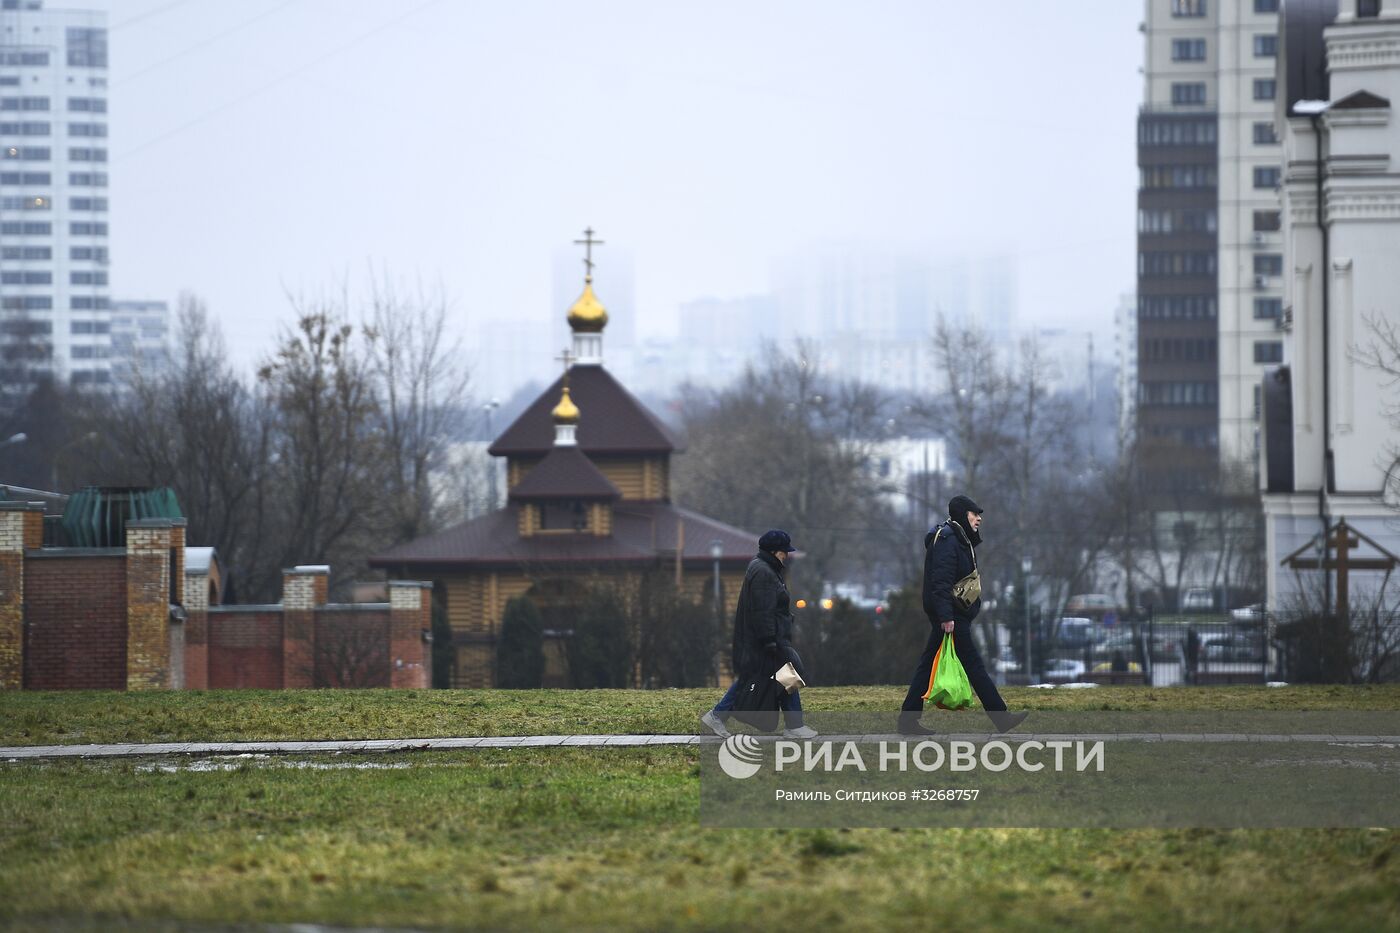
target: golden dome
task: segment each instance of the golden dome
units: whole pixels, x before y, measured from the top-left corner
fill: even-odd
[[[574,332],[589,333],[600,333],[608,323],[608,313],[593,291],[591,283],[591,276],[586,276],[584,291],[568,312],[567,319]]]
[[[559,425],[576,425],[580,417],[580,411],[571,399],[568,387],[564,385],[560,402],[552,411],[552,416],[555,423]]]

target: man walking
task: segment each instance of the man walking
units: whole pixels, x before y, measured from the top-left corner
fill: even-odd
[[[899,720],[899,731],[904,734],[923,735],[936,734],[918,722],[923,709],[923,696],[928,688],[934,659],[946,633],[952,633],[956,653],[966,672],[970,684],[998,731],[1006,732],[1021,722],[1028,714],[1009,712],[983,662],[972,635],[971,624],[980,611],[980,582],[974,589],[974,597],[970,603],[955,597],[955,587],[976,571],[975,548],[981,544],[982,509],[969,497],[959,494],[948,505],[949,519],[929,531],[925,538],[926,555],[923,578],[923,605],[933,629],[912,678]]]
[[[716,706],[701,717],[702,723],[722,738],[730,735],[724,722],[734,705],[736,691],[744,675],[770,674],[789,661],[805,681],[805,673],[801,658],[791,644],[793,621],[785,578],[786,563],[795,549],[787,532],[771,529],[759,538],[759,552],[749,565],[739,594],[735,617],[732,650],[733,668],[738,678]],[[784,736],[790,738],[813,738],[818,733],[804,725],[800,693],[781,693],[785,724]]]

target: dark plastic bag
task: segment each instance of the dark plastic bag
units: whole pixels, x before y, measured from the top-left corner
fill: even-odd
[[[778,727],[782,698],[785,692],[772,673],[741,676],[732,717],[760,731],[773,731]]]

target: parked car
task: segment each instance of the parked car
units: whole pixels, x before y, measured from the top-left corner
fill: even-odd
[[[1192,588],[1184,591],[1181,598],[1180,608],[1181,612],[1209,612],[1214,609],[1214,597],[1212,591],[1207,588]]]
[[[1000,651],[994,660],[993,666],[995,671],[999,673],[1015,673],[1020,671],[1021,667],[1019,663],[1016,659],[1010,645],[1003,645]]]
[[[1065,658],[1049,659],[1045,667],[1044,675],[1047,680],[1077,681],[1085,674],[1085,666],[1083,662],[1078,660]]]
[[[1060,620],[1057,643],[1059,648],[1070,650],[1081,650],[1100,640],[1103,636],[1102,629],[1094,623],[1091,619],[1083,617],[1065,617]]]
[[[1201,659],[1208,661],[1243,663],[1261,661],[1263,653],[1260,639],[1236,632],[1223,635],[1210,635],[1201,639]]]
[[[1236,609],[1231,612],[1232,619],[1236,622],[1243,623],[1258,623],[1264,621],[1265,615],[1265,610],[1263,604],[1255,604],[1248,606]]]

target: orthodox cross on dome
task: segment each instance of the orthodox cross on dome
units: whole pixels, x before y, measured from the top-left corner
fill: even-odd
[[[578,358],[575,354],[571,353],[569,349],[565,348],[555,360],[562,363],[564,372],[564,386],[568,387],[569,373],[571,368]]]
[[[586,278],[591,280],[592,270],[595,265],[591,258],[592,248],[596,245],[605,245],[604,241],[594,239],[594,229],[590,226],[584,230],[585,239],[574,241],[575,245],[585,245],[585,257],[583,261],[586,269]]]

